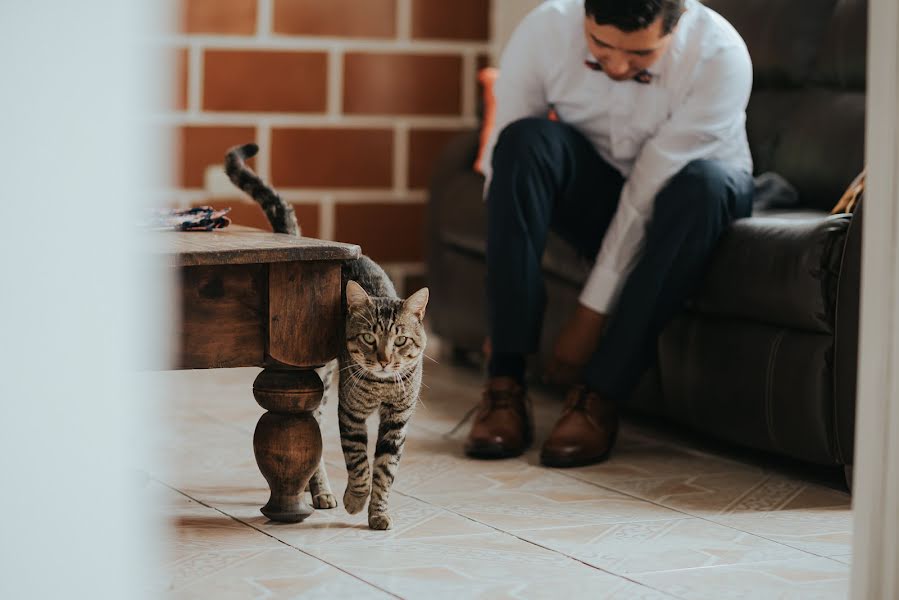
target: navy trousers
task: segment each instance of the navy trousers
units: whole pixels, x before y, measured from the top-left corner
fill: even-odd
[[[490,334],[494,352],[504,356],[529,354],[537,351],[545,304],[545,289],[540,265],[549,230],[555,231],[584,257],[595,258],[618,205],[624,180],[619,172],[603,160],[583,135],[571,126],[541,118],[528,118],[513,123],[501,132],[493,156],[493,177],[488,193],[487,287]],[[751,215],[753,182],[751,174],[709,159],[691,162],[668,182],[657,196],[641,255],[624,283],[619,299],[608,319],[599,345],[586,370],[586,385],[608,398],[620,402],[630,395],[646,368],[655,360],[657,338],[668,321],[684,307],[685,302],[698,285],[720,235],[734,219]]]

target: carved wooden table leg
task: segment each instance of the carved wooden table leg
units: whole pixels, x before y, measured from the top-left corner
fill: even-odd
[[[322,440],[319,426],[312,414],[322,401],[323,385],[317,373],[311,370],[266,368],[258,376],[253,385],[254,398],[267,412],[261,416],[255,431],[253,443],[257,463],[271,490],[270,500],[261,510],[264,515],[274,521],[296,523],[302,521],[314,511],[305,501],[304,493],[310,478],[319,464],[322,454]]]
[[[272,263],[269,267],[268,321],[268,342],[266,366],[254,383],[254,395],[258,403],[269,412],[260,417],[254,437],[254,447],[258,466],[271,487],[271,498],[262,513],[274,521],[301,522],[313,512],[303,498],[306,485],[318,466],[322,455],[321,431],[312,413],[322,402],[323,385],[314,368],[323,365],[337,356],[341,327],[341,269],[338,261]]]

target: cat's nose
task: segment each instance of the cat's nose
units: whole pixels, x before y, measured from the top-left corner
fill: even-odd
[[[386,368],[388,365],[390,361],[385,359],[379,359],[379,362],[382,367],[382,368]]]

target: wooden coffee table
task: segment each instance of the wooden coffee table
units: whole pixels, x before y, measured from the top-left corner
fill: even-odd
[[[314,511],[304,500],[304,489],[322,457],[321,432],[312,414],[322,401],[323,385],[315,370],[337,356],[342,328],[341,303],[341,262],[360,256],[359,246],[270,233],[245,227],[232,226],[215,232],[158,232],[158,252],[171,268],[178,268],[180,311],[179,348],[174,367],[182,370],[255,366],[264,368],[253,384],[253,396],[266,411],[257,422],[253,442],[257,465],[271,488],[270,500],[260,511],[274,521],[301,522]]]

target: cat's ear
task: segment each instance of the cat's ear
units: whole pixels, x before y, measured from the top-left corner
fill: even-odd
[[[404,308],[415,315],[419,321],[422,321],[424,317],[429,298],[429,288],[423,288],[406,299],[404,303]]]
[[[346,291],[347,307],[351,310],[360,308],[370,303],[370,297],[362,287],[356,282],[351,280],[347,284]]]

